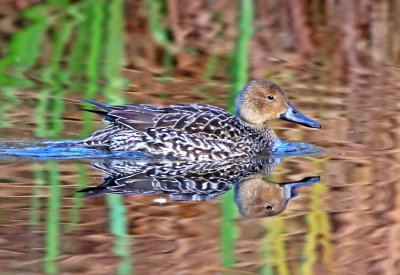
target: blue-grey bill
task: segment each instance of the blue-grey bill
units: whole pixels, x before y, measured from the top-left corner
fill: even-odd
[[[279,184],[285,188],[285,196],[286,198],[285,203],[288,203],[289,200],[297,196],[297,191],[296,193],[297,188],[302,186],[311,185],[320,181],[320,177],[318,176],[314,176],[316,177],[307,177],[302,179],[302,180],[294,182],[290,182]]]
[[[289,103],[288,102],[288,107],[286,112],[281,115],[280,118],[289,121],[297,123],[308,127],[317,128],[321,128],[321,125],[317,122],[307,117],[300,112]]]

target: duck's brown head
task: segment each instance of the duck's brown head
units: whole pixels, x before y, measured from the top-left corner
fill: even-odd
[[[248,82],[241,91],[236,101],[236,115],[250,125],[259,126],[263,126],[269,120],[278,118],[294,122],[308,127],[317,128],[321,128],[319,123],[305,116],[297,110],[290,104],[284,91],[277,85],[271,81],[258,79]]]

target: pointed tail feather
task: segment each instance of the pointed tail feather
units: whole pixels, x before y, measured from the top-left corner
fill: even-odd
[[[93,110],[81,108],[80,110],[83,111],[85,111],[97,114],[102,116],[105,117],[107,116],[107,112],[103,111]]]
[[[105,177],[103,183],[95,187],[90,187],[79,190],[77,192],[81,193],[85,193],[84,196],[85,197],[92,197],[101,195],[109,193],[110,191],[108,187],[114,185],[115,185],[114,178],[112,177]]]
[[[110,190],[106,187],[96,186],[98,187],[91,187],[80,190],[79,190],[76,192],[83,193],[84,193],[84,196],[82,196],[86,198],[93,197],[103,195],[109,193]]]
[[[112,109],[109,105],[102,103],[90,100],[82,99],[80,99],[80,101],[92,104],[103,109],[108,112],[111,111],[112,111]]]

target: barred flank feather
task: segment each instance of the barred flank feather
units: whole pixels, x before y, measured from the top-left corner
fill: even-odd
[[[108,105],[91,101],[84,101],[94,104],[105,111],[91,111],[104,117],[111,124],[94,133],[85,140],[84,144],[88,146],[104,147],[116,151],[140,151],[190,160],[207,161],[250,156],[256,155],[271,148],[277,138],[272,131],[262,131],[249,126],[223,109],[213,106],[198,104],[181,104],[162,107],[147,105]]]

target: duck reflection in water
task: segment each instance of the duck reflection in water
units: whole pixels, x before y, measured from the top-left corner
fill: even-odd
[[[245,216],[252,217],[264,217],[276,215],[285,210],[289,200],[297,196],[296,189],[301,186],[314,184],[319,181],[319,177],[308,177],[298,181],[279,184],[266,181],[265,177],[272,172],[280,160],[272,158],[260,158],[256,159],[246,159],[213,163],[161,162],[153,163],[128,160],[104,160],[92,163],[91,165],[105,174],[104,182],[96,187],[85,188],[79,192],[85,192],[85,197],[92,197],[111,193],[131,195],[140,194],[166,194],[172,201],[204,201],[213,199],[230,190],[234,187],[234,197],[240,213]]]

